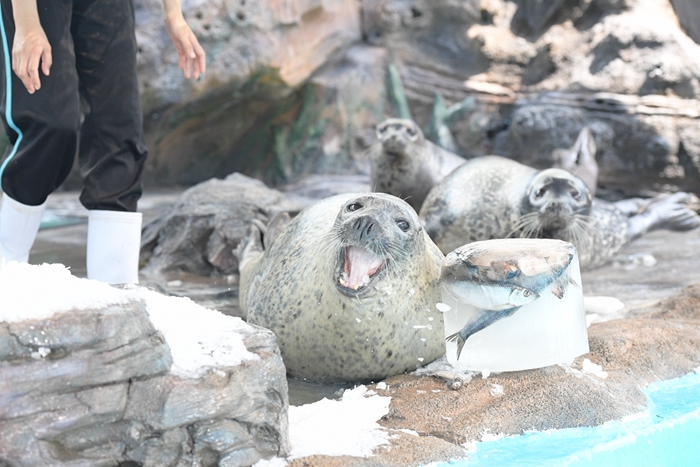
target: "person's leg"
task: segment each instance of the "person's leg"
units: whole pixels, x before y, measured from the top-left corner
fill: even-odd
[[[0,170],[0,187],[4,193],[2,206],[0,210],[0,255],[6,260],[26,261],[38,229],[47,196],[61,185],[70,172],[75,156],[80,116],[78,82],[70,30],[71,2],[66,0],[38,0],[40,20],[51,45],[53,61],[50,76],[41,76],[42,88],[30,95],[11,69],[11,53],[14,35],[11,0],[1,0],[2,22],[0,30],[2,42],[2,51],[0,81],[0,113],[9,142]]]
[[[87,105],[87,111],[81,130],[79,159],[84,185],[80,200],[89,211],[87,265],[88,277],[112,283],[138,283],[138,260],[140,248],[141,214],[136,212],[138,200],[142,192],[141,177],[147,153],[143,135],[141,107],[136,72],[136,43],[134,29],[134,12],[131,0],[75,0],[72,28],[76,54],[76,64],[80,78],[81,94]]]

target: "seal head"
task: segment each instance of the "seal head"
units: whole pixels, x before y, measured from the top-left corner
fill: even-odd
[[[522,215],[516,224],[509,236],[532,237],[558,239],[574,242],[581,245],[580,240],[587,236],[593,199],[591,192],[582,180],[561,169],[548,169],[535,174],[526,191],[526,195],[523,199],[521,210]]]
[[[404,119],[388,119],[378,125],[376,129],[376,134],[377,140],[382,146],[387,155],[395,157],[410,157],[422,151],[422,146],[426,143],[422,132],[412,120]]]
[[[370,183],[374,191],[392,194],[406,200],[416,211],[420,209],[430,189],[457,167],[466,161],[462,157],[441,148],[425,138],[421,130],[416,123],[408,119],[393,119],[386,120],[378,125],[376,131],[376,142],[369,148],[370,162]]]
[[[337,236],[338,248],[334,278],[336,288],[343,294],[355,297],[375,290],[371,285],[381,278],[387,268],[394,268],[405,252],[413,247],[413,238],[420,230],[420,223],[416,214],[402,205],[380,197],[366,195],[349,200],[339,212],[335,222],[333,231]]]

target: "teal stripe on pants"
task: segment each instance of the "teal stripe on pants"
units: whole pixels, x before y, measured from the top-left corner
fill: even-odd
[[[16,132],[18,136],[14,145],[13,149],[0,168],[0,190],[2,190],[2,175],[6,166],[14,156],[23,137],[23,133],[16,125],[13,120],[11,115],[12,103],[12,78],[11,57],[9,52],[8,41],[4,23],[4,21],[1,16],[5,16],[0,5],[0,33],[2,36],[2,41],[4,58],[6,89],[6,104],[5,108],[6,118],[9,127]]]

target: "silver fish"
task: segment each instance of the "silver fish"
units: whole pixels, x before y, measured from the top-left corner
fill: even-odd
[[[539,298],[539,294],[532,290],[521,286],[504,283],[496,283],[490,284],[485,282],[475,281],[452,281],[446,283],[444,287],[452,297],[461,302],[466,303],[480,309],[498,311],[515,307],[519,307],[529,303]]]
[[[478,311],[460,331],[447,337],[446,341],[457,342],[457,358],[459,358],[467,339],[472,335],[499,320],[509,316],[526,304],[533,302],[539,298],[539,294],[529,289],[517,286],[484,284],[486,283],[464,282],[459,281],[449,284],[449,292],[458,300],[476,307]]]

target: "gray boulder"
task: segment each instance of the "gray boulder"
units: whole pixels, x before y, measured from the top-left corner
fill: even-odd
[[[164,296],[137,286],[118,291],[104,284],[73,277],[60,265],[33,266],[12,264],[0,273],[3,307],[0,311],[0,464],[15,467],[46,466],[86,467],[123,465],[164,466],[216,465],[227,466],[251,465],[262,458],[285,456],[289,449],[287,413],[288,404],[285,371],[273,333],[200,307],[185,299]],[[35,295],[50,294],[44,305],[36,306],[37,298],[23,295],[23,284],[38,278],[48,281],[44,287],[34,283]]]
[[[144,227],[142,237],[141,260],[147,262],[141,273],[148,275],[165,272],[182,272],[203,276],[221,277],[238,273],[238,260],[234,252],[241,240],[248,234],[251,223],[255,220],[265,223],[277,212],[294,212],[300,209],[299,205],[289,200],[282,192],[268,188],[263,182],[235,173],[222,180],[212,179],[201,183],[185,191],[174,205]]]

